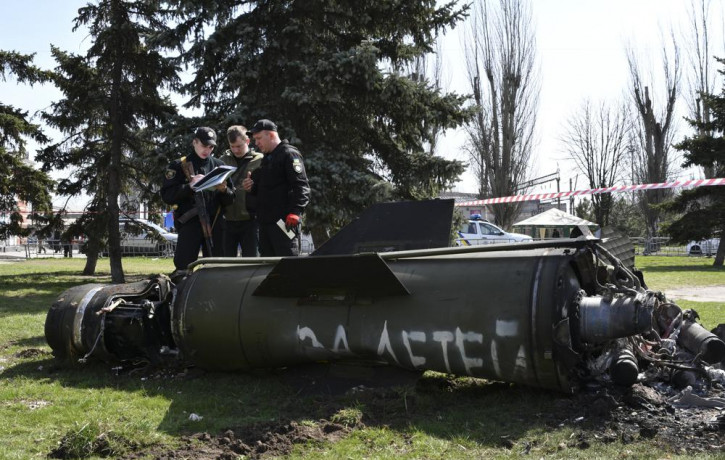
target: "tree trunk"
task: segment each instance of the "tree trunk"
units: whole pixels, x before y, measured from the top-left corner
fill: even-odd
[[[534,34],[530,24],[531,11],[527,3],[501,0],[497,2],[476,2],[473,11],[473,21],[469,30],[470,38],[466,46],[466,58],[468,78],[478,108],[472,123],[468,126],[469,150],[479,176],[479,198],[510,196],[521,191],[520,186],[525,180],[531,164],[532,146],[538,102],[538,90]],[[491,206],[497,224],[508,230],[517,217],[522,203],[510,203]]]
[[[122,61],[119,57],[114,65],[112,73],[111,102],[109,109],[111,126],[111,142],[109,168],[109,180],[107,186],[107,208],[109,213],[108,228],[109,239],[108,244],[112,283],[125,283],[125,278],[122,263],[120,244],[119,212],[118,199],[121,189],[121,176],[122,140],[124,128],[121,118],[121,105],[120,88],[123,81],[123,74]],[[113,22],[120,25],[123,21],[121,15],[121,5],[115,0],[112,4]]]
[[[95,275],[95,272],[97,264],[99,251],[99,246],[98,241],[94,238],[89,238],[89,239],[86,245],[86,263],[82,273],[83,275],[90,276]]]
[[[714,261],[713,266],[722,267],[725,260],[725,237],[725,227],[721,229],[720,235],[722,235],[720,239],[720,243]]]

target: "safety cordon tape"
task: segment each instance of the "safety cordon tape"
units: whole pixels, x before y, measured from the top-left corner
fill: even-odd
[[[526,201],[541,200],[608,193],[615,193],[631,191],[661,189],[709,186],[725,185],[725,178],[714,178],[710,179],[687,180],[670,182],[616,186],[610,187],[562,192],[519,195],[478,200],[459,202],[455,203],[455,206],[475,206],[487,204],[494,204]]]

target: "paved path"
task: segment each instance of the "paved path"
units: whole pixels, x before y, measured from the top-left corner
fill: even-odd
[[[667,298],[675,300],[680,299],[704,302],[721,302],[725,303],[725,286],[699,286],[664,290],[664,292]]]
[[[7,260],[14,260],[25,259],[27,258],[27,254],[25,246],[4,246],[0,247],[0,261]],[[33,246],[30,256],[32,259],[39,258],[63,258],[63,252],[54,253],[53,250],[47,249],[47,253],[41,253],[39,257],[36,253],[36,248]],[[73,257],[85,258],[85,255],[78,252],[75,248],[73,252]]]

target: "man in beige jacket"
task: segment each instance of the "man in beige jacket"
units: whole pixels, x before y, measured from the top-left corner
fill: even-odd
[[[242,257],[259,257],[259,232],[256,216],[256,197],[246,192],[242,186],[243,179],[247,177],[249,173],[260,166],[263,155],[250,149],[248,145],[250,141],[246,133],[247,129],[239,124],[228,128],[227,135],[230,149],[220,158],[225,164],[237,167],[231,179],[235,187],[236,198],[232,204],[225,207],[226,230],[224,240],[224,256],[229,257],[237,257],[240,245]]]

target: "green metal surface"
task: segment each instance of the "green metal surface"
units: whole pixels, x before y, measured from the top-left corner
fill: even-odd
[[[355,276],[329,276],[337,270],[350,270],[356,256],[334,256],[296,259],[294,264],[301,278],[319,291],[314,295],[296,289],[287,289],[277,281],[270,282],[268,278],[275,268],[266,263],[258,264],[202,265],[181,284],[171,316],[175,340],[184,355],[201,367],[225,370],[283,366],[311,362],[350,359],[387,362],[407,369],[430,370],[481,377],[569,391],[565,367],[558,361],[553,336],[554,326],[567,316],[570,303],[581,287],[574,270],[574,250],[553,248],[538,248],[526,250],[501,252],[458,252],[388,259],[387,265],[399,284],[407,290],[408,295],[384,295],[375,281]],[[252,295],[264,283],[280,286],[280,297],[274,297],[268,286],[265,297]],[[368,290],[360,288],[366,282],[371,286]],[[327,270],[316,270],[322,263]]]

